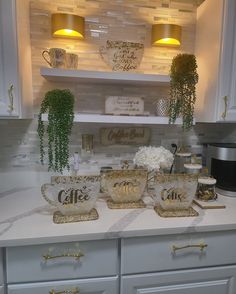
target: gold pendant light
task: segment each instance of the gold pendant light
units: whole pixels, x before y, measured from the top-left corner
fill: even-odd
[[[181,33],[182,29],[181,26],[172,24],[156,24],[152,26],[152,45],[157,46],[175,47],[179,47],[181,43]]]
[[[59,13],[54,13],[56,14],[52,14],[51,20],[52,32],[53,37],[64,38],[80,39],[84,39],[84,18],[80,16],[71,14]]]

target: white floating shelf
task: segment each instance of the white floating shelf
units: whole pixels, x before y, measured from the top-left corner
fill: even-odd
[[[74,115],[74,122],[87,123],[97,123],[118,124],[167,124],[170,122],[169,121],[168,117],[148,116],[119,116],[111,115],[93,114],[89,114],[79,113]],[[43,122],[48,120],[48,115],[43,113],[42,118]],[[175,124],[182,124],[182,119],[178,118]]]
[[[50,68],[42,67],[40,70],[41,75],[46,79],[50,81],[61,82],[86,83],[109,84],[118,84],[144,86],[153,86],[168,85],[170,81],[170,77],[167,75],[142,74],[138,73],[122,72],[106,72],[98,71],[76,70],[71,70]]]

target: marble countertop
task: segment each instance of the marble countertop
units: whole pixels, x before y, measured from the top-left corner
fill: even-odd
[[[63,242],[104,239],[127,237],[157,235],[187,233],[212,231],[227,230],[236,230],[236,199],[223,196],[219,196],[221,202],[226,205],[226,209],[202,209],[196,206],[193,208],[199,212],[199,216],[193,217],[162,218],[153,210],[153,206],[147,197],[148,206],[144,209],[123,209],[117,210],[108,208],[104,199],[98,199],[96,206],[99,216],[99,220],[64,224],[54,224],[52,219],[53,217],[53,208],[49,206],[41,196],[40,187],[40,180],[36,186],[28,177],[28,185],[23,185],[9,189],[6,186],[0,190],[0,247],[13,246],[29,245],[58,242]]]

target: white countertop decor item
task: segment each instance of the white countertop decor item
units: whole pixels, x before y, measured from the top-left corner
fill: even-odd
[[[170,104],[170,99],[168,98],[159,97],[159,99],[158,97],[154,103],[155,107],[155,112],[157,116],[166,117],[168,117],[169,106]]]
[[[51,183],[43,184],[41,188],[41,192],[43,197],[50,205],[55,206],[57,210],[54,215],[54,220],[59,213],[62,217],[65,216],[73,216],[89,214],[94,207],[99,194],[100,186],[100,176],[96,175],[92,176],[93,175],[83,176],[51,176]]]
[[[146,168],[149,171],[155,170],[156,171],[170,169],[170,168],[173,163],[174,157],[172,153],[168,150],[165,148],[161,146],[160,147],[148,146],[149,147],[143,146],[145,147],[140,147],[138,151],[136,153],[133,160],[135,165]]]
[[[107,96],[105,102],[105,114],[124,115],[143,115],[144,113],[144,101],[142,97],[128,96]]]
[[[189,174],[200,174],[202,169],[202,165],[197,163],[186,163],[185,165],[184,163],[184,168],[186,173]]]

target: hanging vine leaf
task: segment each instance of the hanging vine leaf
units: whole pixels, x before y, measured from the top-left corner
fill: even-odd
[[[196,99],[196,85],[198,81],[197,66],[196,59],[195,55],[191,54],[179,54],[173,58],[170,71],[170,96],[169,119],[169,123],[175,123],[178,116],[182,116],[183,122],[183,130],[189,130],[193,125],[194,107]]]
[[[74,96],[68,89],[62,90],[58,89],[54,89],[54,90],[47,92],[41,104],[40,112],[38,118],[38,129],[37,129],[40,141],[40,159],[42,164],[44,164],[44,160],[45,154],[44,148],[45,132],[48,136],[48,169],[54,171],[61,172],[65,168],[69,168],[69,136],[70,136],[73,124],[74,112],[73,113],[74,101]],[[48,113],[48,124],[46,128],[42,119],[42,113]]]

